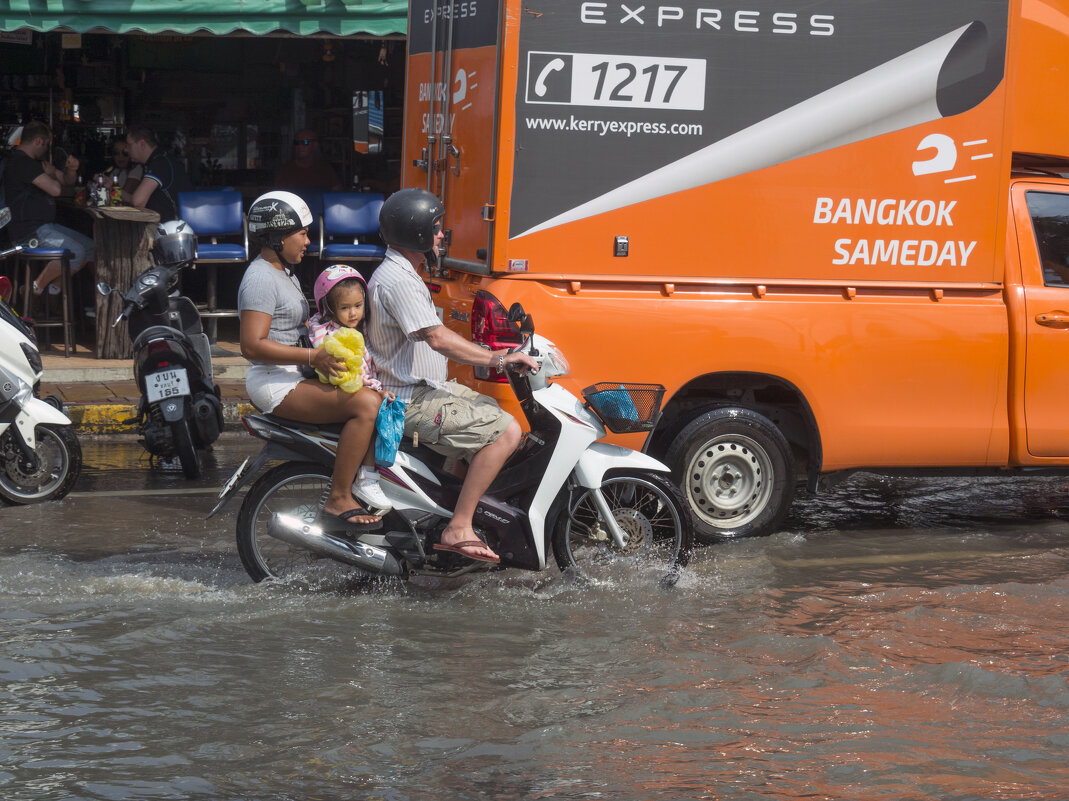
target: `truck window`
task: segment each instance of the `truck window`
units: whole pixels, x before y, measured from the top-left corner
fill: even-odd
[[[1031,191],[1026,193],[1028,209],[1032,220],[1039,256],[1041,261],[1045,286],[1069,287],[1069,195],[1060,193]]]

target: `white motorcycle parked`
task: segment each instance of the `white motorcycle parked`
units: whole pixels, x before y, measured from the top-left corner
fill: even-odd
[[[562,572],[593,579],[610,576],[622,567],[651,568],[663,585],[674,584],[688,561],[692,538],[692,520],[680,493],[668,477],[669,468],[646,454],[602,442],[607,424],[614,432],[650,430],[655,424],[664,388],[656,385],[599,384],[584,390],[585,404],[551,379],[568,374],[568,363],[553,343],[534,334],[533,322],[516,303],[508,314],[524,338],[519,347],[541,364],[537,374],[509,373],[509,379],[531,428],[479,504],[473,521],[476,532],[500,557],[500,563],[473,562],[461,555],[434,549],[450,517],[461,486],[461,480],[442,470],[442,457],[405,439],[393,466],[380,469],[382,489],[394,505],[379,528],[355,530],[322,513],[341,427],[304,424],[267,414],[248,415],[244,422],[250,433],[266,442],[254,460],[246,460],[223,488],[211,518],[270,461],[283,461],[258,477],[246,495],[237,520],[237,548],[244,567],[254,581],[289,577],[327,559],[355,567],[367,574],[404,577],[415,575],[449,576],[506,566],[535,571],[546,569],[549,548]]]
[[[82,461],[81,449],[70,419],[63,413],[59,399],[42,400],[36,395],[43,372],[42,360],[32,330],[5,304],[0,301],[0,499],[12,504],[26,504],[63,498],[77,481]],[[16,247],[0,253],[0,258],[16,252],[22,248]]]

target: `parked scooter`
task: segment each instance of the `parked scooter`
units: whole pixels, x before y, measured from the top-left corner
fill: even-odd
[[[80,473],[82,454],[71,420],[64,414],[60,400],[54,397],[44,400],[38,397],[43,369],[42,361],[33,332],[6,303],[0,302],[0,498],[12,505],[62,499],[75,484]],[[19,252],[22,246],[0,252],[0,258]]]
[[[150,454],[163,458],[178,457],[185,477],[194,479],[200,476],[200,463],[197,450],[209,447],[220,435],[224,423],[219,388],[214,382],[209,340],[203,329],[195,304],[180,293],[178,287],[181,271],[196,260],[196,236],[191,227],[181,220],[160,223],[151,250],[157,265],[140,274],[124,295],[125,305],[112,327],[125,319],[133,342],[134,376],[141,393],[137,417],[130,421],[137,424],[142,444]],[[101,281],[96,287],[105,297],[116,291]]]
[[[382,488],[394,506],[378,529],[356,531],[322,512],[329,486],[340,427],[299,423],[268,414],[250,414],[243,419],[250,433],[266,442],[257,457],[242,464],[224,487],[210,518],[255,477],[238,514],[237,545],[242,564],[254,581],[289,578],[325,557],[377,576],[454,575],[501,566],[535,571],[545,569],[549,547],[561,571],[593,578],[622,564],[656,568],[663,583],[674,584],[689,557],[693,526],[687,506],[668,476],[669,468],[646,454],[602,442],[606,425],[616,432],[650,430],[656,421],[664,388],[656,385],[599,384],[584,390],[585,404],[550,379],[568,374],[568,362],[550,341],[535,335],[532,319],[515,303],[508,316],[523,336],[522,348],[541,364],[537,373],[507,375],[531,429],[477,507],[474,529],[502,558],[493,566],[434,548],[449,520],[461,487],[460,480],[442,470],[442,456],[405,440],[392,467],[380,468]],[[268,461],[284,462],[256,477]]]

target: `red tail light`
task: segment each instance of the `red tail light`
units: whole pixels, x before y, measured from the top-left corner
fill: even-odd
[[[514,347],[522,342],[522,336],[515,326],[509,324],[505,307],[495,296],[488,292],[479,290],[474,300],[471,317],[472,340],[477,344],[482,345],[492,350],[499,350]],[[506,375],[488,367],[476,367],[474,371],[476,379],[500,382],[507,382]]]

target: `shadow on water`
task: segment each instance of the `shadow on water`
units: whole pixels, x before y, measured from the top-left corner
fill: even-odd
[[[860,529],[871,528],[925,529],[949,527],[967,527],[980,523],[994,525],[1069,518],[1069,477],[1027,476],[921,478],[889,477],[870,474],[856,474],[832,491],[818,495],[803,495],[796,499],[784,527],[790,530]]]

